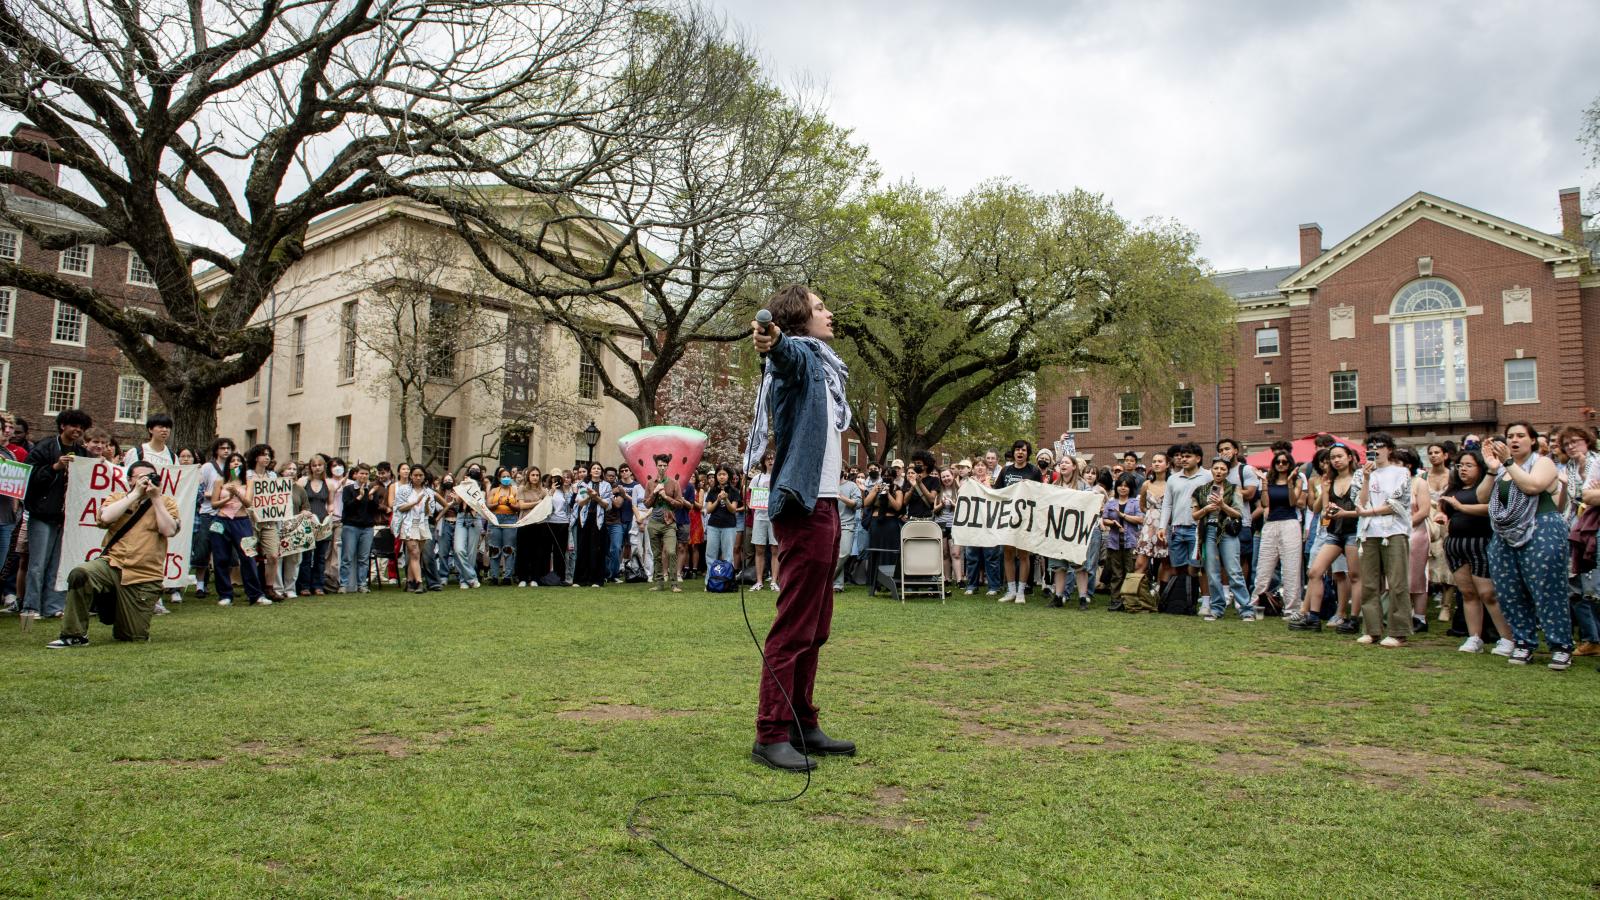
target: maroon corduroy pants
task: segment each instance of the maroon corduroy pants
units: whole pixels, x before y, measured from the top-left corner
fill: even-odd
[[[778,571],[781,588],[777,602],[777,612],[765,643],[766,662],[760,683],[756,741],[767,744],[789,741],[788,724],[797,714],[802,728],[817,725],[817,710],[812,698],[820,649],[829,637],[833,607],[833,574],[837,559],[840,537],[837,500],[820,497],[809,515],[772,522],[777,544]],[[793,714],[779,684],[793,702]]]

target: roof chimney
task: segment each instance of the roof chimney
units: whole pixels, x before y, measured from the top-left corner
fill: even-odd
[[[1300,264],[1303,268],[1322,254],[1322,229],[1318,223],[1304,223],[1299,226],[1300,258]]]
[[[37,176],[53,185],[59,184],[60,164],[52,159],[48,153],[42,156],[19,151],[12,151],[11,167],[17,170]],[[17,139],[35,142],[54,148],[59,146],[55,141],[42,132],[26,124],[19,124],[12,130],[12,136]],[[12,186],[11,190],[18,195],[38,198],[37,194],[20,186]]]
[[[1559,202],[1562,230],[1562,237],[1579,244],[1583,243],[1582,229],[1581,190],[1575,186],[1559,190]]]

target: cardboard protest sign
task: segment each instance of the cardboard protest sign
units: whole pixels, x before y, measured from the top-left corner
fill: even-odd
[[[298,516],[291,522],[280,527],[280,556],[287,556],[313,550],[316,543],[332,535],[331,516],[320,521],[309,515]]]
[[[23,501],[32,466],[26,463],[5,459],[0,459],[0,496],[9,497]]]
[[[276,476],[256,478],[250,484],[252,491],[252,517],[254,521],[263,523],[286,522],[291,518],[293,480]]]
[[[68,573],[75,567],[98,556],[108,532],[97,524],[100,508],[111,493],[125,493],[128,488],[124,469],[119,465],[91,457],[72,457],[69,470],[65,520],[62,537],[61,564],[56,574],[56,590],[66,590]],[[201,468],[197,465],[177,466],[157,465],[162,495],[174,497],[180,513],[178,533],[168,539],[164,587],[170,589],[184,586],[193,580],[188,573]]]
[[[1104,502],[1099,493],[1073,490],[1032,481],[1017,482],[1004,489],[989,488],[970,479],[962,484],[955,507],[951,538],[961,546],[1011,546],[1052,558],[1080,564],[1085,560],[1093,530],[1099,528]]]

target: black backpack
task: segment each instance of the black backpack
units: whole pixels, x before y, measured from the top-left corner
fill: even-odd
[[[1198,584],[1194,576],[1184,573],[1180,573],[1172,576],[1161,591],[1158,609],[1160,613],[1189,616],[1195,616],[1198,610]]]

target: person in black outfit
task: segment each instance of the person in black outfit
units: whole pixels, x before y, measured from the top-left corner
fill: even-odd
[[[1003,563],[1007,586],[1007,593],[999,598],[1000,603],[1012,602],[1024,603],[1029,576],[1029,554],[1024,550],[1010,546],[1003,546]],[[1000,490],[1015,483],[1027,480],[1039,482],[1044,479],[1040,469],[1030,461],[1032,453],[1031,443],[1024,439],[1018,439],[1013,444],[1010,463],[996,475],[994,486]]]
[[[883,479],[871,485],[863,502],[868,512],[868,558],[870,562],[870,585],[868,596],[875,596],[879,566],[894,563],[897,579],[901,528],[906,489],[903,476],[904,462],[898,459],[893,461],[888,472]]]
[[[601,586],[606,582],[605,559],[607,545],[604,527],[605,510],[611,503],[612,494],[611,485],[603,479],[603,467],[598,463],[591,463],[588,472],[588,479],[575,487],[572,515],[572,524],[576,528],[574,573],[573,582],[576,586]]]
[[[941,485],[933,455],[927,450],[913,451],[910,477],[906,478],[905,511],[907,519],[932,519],[939,506],[940,491]]]

